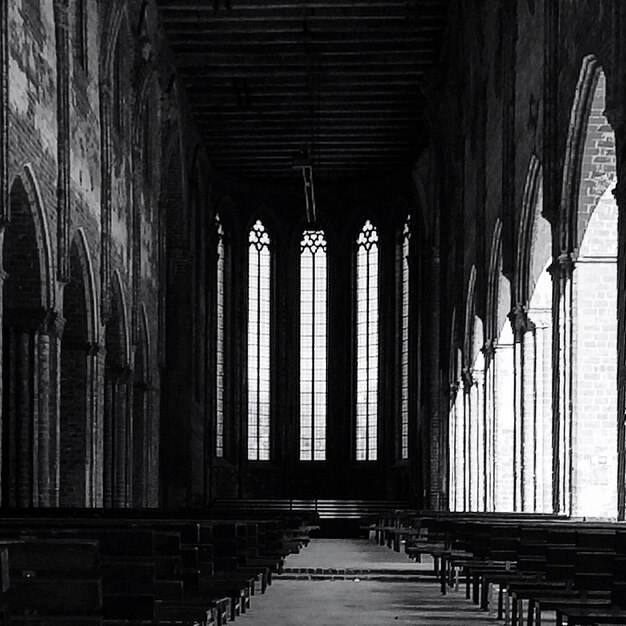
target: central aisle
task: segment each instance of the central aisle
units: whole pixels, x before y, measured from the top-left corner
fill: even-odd
[[[330,539],[314,539],[300,554],[287,557],[284,576],[276,578],[265,594],[253,597],[251,610],[237,619],[248,626],[341,626],[434,625],[438,626],[453,625],[492,626],[498,623],[466,600],[463,593],[455,593],[442,596],[430,564],[414,564],[406,556],[364,540]]]

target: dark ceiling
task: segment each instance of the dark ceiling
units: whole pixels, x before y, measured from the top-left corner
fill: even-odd
[[[292,163],[301,150],[309,151],[315,176],[330,178],[361,177],[393,171],[412,162],[425,142],[422,87],[436,63],[447,14],[448,0],[318,0],[314,1],[212,0],[158,0],[160,14],[173,50],[179,71],[214,168],[249,178],[296,176]]]

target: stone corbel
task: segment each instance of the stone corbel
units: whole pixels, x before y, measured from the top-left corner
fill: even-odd
[[[524,335],[529,329],[528,309],[526,305],[518,303],[508,315],[513,330],[515,341],[517,342],[521,341]]]
[[[96,342],[87,342],[85,348],[86,346],[86,353],[88,357],[95,357],[99,355],[103,350],[102,345]]]
[[[55,311],[47,311],[44,316],[43,322],[41,328],[42,332],[52,337],[60,338],[62,337],[64,328],[66,321],[62,315]]]
[[[54,6],[56,22],[57,26],[66,30],[69,30],[69,5],[68,0],[54,0]]]
[[[484,345],[482,346],[481,351],[484,357],[486,363],[492,359],[495,352],[496,346],[496,339],[490,339],[485,341]]]
[[[554,261],[549,266],[547,271],[551,274],[554,281],[565,277],[571,276],[575,267],[575,261],[572,253],[568,251],[562,251]]]
[[[462,378],[464,390],[469,391],[476,382],[474,378],[472,369],[468,367],[463,368],[462,374]]]
[[[110,102],[112,93],[111,80],[107,77],[101,79],[99,83],[100,97],[102,103],[109,106]]]

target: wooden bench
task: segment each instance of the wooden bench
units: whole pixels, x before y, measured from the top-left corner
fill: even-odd
[[[426,515],[413,518],[411,527],[422,531],[417,536],[415,551],[421,551],[419,544],[435,537],[439,539],[438,548],[442,548],[449,572],[442,574],[442,593],[449,586],[452,570],[463,571],[466,576],[466,594],[484,609],[488,608],[487,589],[492,585],[499,586],[498,618],[507,617],[514,626],[522,619],[526,602],[528,624],[540,624],[542,610],[556,611],[558,623],[568,620],[568,624],[626,623],[625,601],[620,599],[626,590],[626,532],[614,523],[571,520],[556,516],[449,514]],[[502,596],[508,601],[503,612]],[[425,550],[434,550],[434,541]],[[470,595],[470,581],[474,591]],[[509,615],[509,597],[512,603]]]
[[[46,623],[83,626],[87,624],[95,626],[102,624],[102,583],[98,545],[96,541],[26,538],[19,540],[0,541],[1,551],[6,557],[2,567],[2,586],[7,589],[7,602],[11,624],[33,624],[45,617]]]
[[[257,583],[262,593],[271,582],[271,573],[281,570],[284,557],[301,546],[292,541],[289,529],[300,529],[301,519],[284,522],[280,515],[267,520],[213,519],[205,512],[204,519],[185,519],[180,511],[167,520],[162,512],[130,512],[127,516],[119,511],[74,510],[55,517],[52,511],[24,514],[17,511],[0,519],[0,537],[8,541],[17,541],[26,534],[40,541],[48,539],[66,540],[91,539],[101,548],[102,612],[106,625],[120,622],[123,618],[162,624],[222,624],[248,609]]]

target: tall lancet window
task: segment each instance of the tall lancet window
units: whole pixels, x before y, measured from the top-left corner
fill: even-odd
[[[270,238],[262,222],[257,220],[249,234],[248,321],[248,460],[269,460],[270,452],[270,296],[271,286],[270,275],[271,261]]]
[[[215,218],[217,239],[216,286],[216,341],[215,345],[216,355],[216,378],[215,382],[216,388],[216,409],[215,456],[224,457],[224,293],[225,249],[223,228],[218,213]]]
[[[400,273],[400,287],[401,291],[399,324],[400,336],[400,416],[401,422],[400,427],[400,453],[401,459],[405,460],[409,458],[409,270],[410,228],[410,216],[404,226],[400,243],[401,260]]]
[[[357,387],[356,410],[356,460],[373,461],[377,459],[377,428],[378,406],[377,398],[378,382],[378,232],[368,219],[357,237],[356,296],[357,370],[356,383]]]
[[[326,457],[326,404],[327,382],[327,246],[323,230],[306,230],[301,242],[300,269],[301,273],[300,306],[300,461],[323,461]]]

